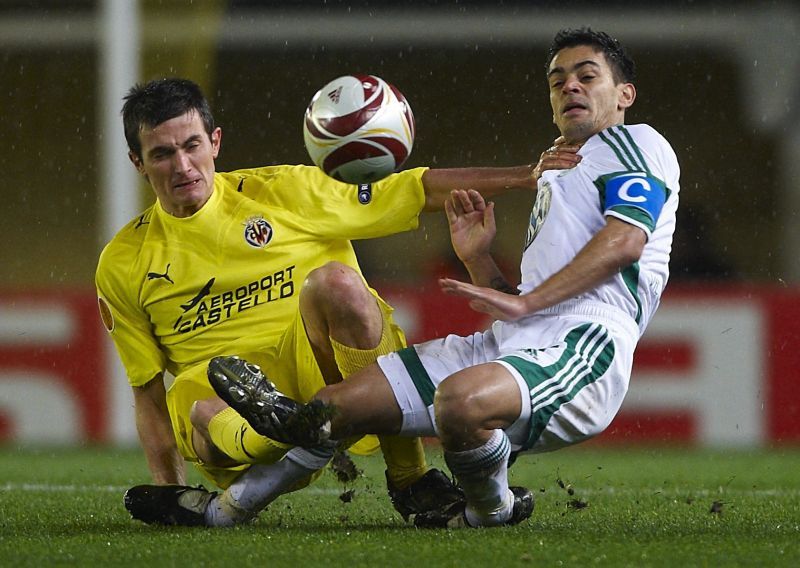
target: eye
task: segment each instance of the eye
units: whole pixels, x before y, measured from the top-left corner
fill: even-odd
[[[560,80],[555,80],[551,82],[551,88],[558,88],[563,85],[563,80],[562,80],[558,79]]]
[[[583,82],[589,82],[595,78],[596,76],[592,74],[589,74],[582,76],[581,79]]]

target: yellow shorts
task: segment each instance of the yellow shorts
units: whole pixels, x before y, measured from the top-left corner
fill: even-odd
[[[260,366],[266,375],[280,391],[290,397],[302,402],[310,400],[325,384],[308,340],[299,311],[292,323],[286,330],[278,344],[270,347],[261,352],[247,353],[220,353],[220,355],[237,355]],[[195,463],[203,475],[223,489],[227,487],[250,466],[246,464],[229,468],[212,467],[201,463],[194,450],[192,442],[191,408],[195,401],[217,397],[207,378],[207,361],[194,366],[177,376],[167,392],[167,403],[179,452],[188,461]],[[380,447],[375,436],[366,436],[348,450],[361,455],[372,453]],[[405,345],[404,334],[391,318],[392,308],[376,296],[385,320],[401,344]]]

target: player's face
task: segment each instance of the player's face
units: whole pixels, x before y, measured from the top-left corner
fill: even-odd
[[[150,183],[163,209],[176,217],[188,217],[198,211],[208,200],[212,193],[216,158],[219,152],[221,137],[221,128],[216,128],[210,136],[206,133],[200,114],[191,111],[185,114],[168,120],[152,128],[143,127],[139,133],[141,144],[141,159],[131,153],[130,158],[138,170]]]
[[[611,126],[623,123],[625,110],[632,105],[635,95],[635,87],[629,83],[615,83],[612,71],[602,51],[597,51],[591,46],[576,46],[560,50],[551,62],[548,71],[548,79],[551,105],[553,112],[553,120],[562,134],[571,142],[583,142],[591,136]]]

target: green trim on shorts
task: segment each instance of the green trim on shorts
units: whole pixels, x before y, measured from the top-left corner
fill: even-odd
[[[529,360],[516,356],[507,356],[499,359],[515,367],[530,388],[531,400],[530,434],[522,449],[530,449],[542,434],[553,415],[564,404],[572,401],[581,389],[599,379],[609,368],[614,358],[615,346],[606,329],[598,324],[584,324],[569,331],[564,341],[566,347],[559,360],[550,365],[542,366]],[[537,402],[540,397],[550,401],[542,407]],[[558,374],[562,375],[557,380],[553,380]]]
[[[435,388],[417,353],[413,347],[408,347],[397,352],[414,384],[423,402],[427,406],[431,406],[434,400]]]
[[[637,308],[635,319],[636,323],[639,324],[642,316],[642,304],[638,292],[638,285],[640,269],[639,261],[637,261],[621,271],[622,278],[636,305],[636,310]]]

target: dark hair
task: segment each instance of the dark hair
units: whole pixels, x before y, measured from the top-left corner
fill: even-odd
[[[216,126],[208,103],[199,86],[191,80],[175,78],[163,78],[133,86],[124,98],[124,104],[122,110],[125,137],[130,151],[141,159],[141,141],[138,135],[142,127],[152,128],[166,121],[194,110],[200,115],[209,137]]]
[[[547,71],[553,59],[559,51],[565,48],[580,46],[590,46],[603,53],[610,66],[616,83],[629,83],[635,81],[635,65],[622,46],[619,41],[604,32],[598,32],[587,27],[578,29],[563,29],[556,34],[548,51],[546,66]]]

